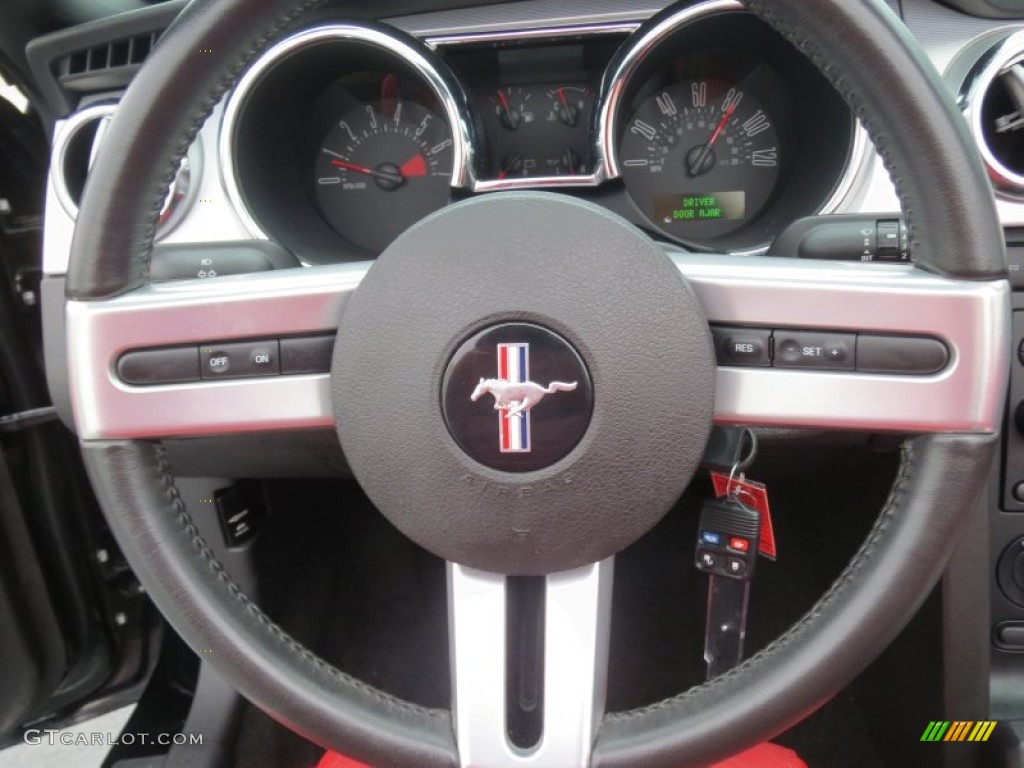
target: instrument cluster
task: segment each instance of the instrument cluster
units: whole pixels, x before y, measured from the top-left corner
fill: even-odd
[[[752,251],[763,250],[792,219],[833,210],[845,195],[865,142],[846,104],[803,55],[736,2],[720,1],[669,9],[639,26],[628,24],[418,40],[386,26],[343,24],[321,26],[287,38],[261,57],[243,78],[226,107],[221,148],[229,194],[257,236],[275,239],[308,263],[364,259],[378,254],[398,235],[435,210],[469,195],[516,189],[549,189],[588,198],[620,214],[660,239],[697,250]]]

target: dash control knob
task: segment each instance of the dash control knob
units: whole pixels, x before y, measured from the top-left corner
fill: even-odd
[[[1004,596],[1010,601],[1019,606],[1024,607],[1024,537],[1020,537],[1007,546],[1001,554],[998,561],[996,572],[997,582]]]

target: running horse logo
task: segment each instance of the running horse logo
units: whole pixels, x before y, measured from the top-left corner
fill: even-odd
[[[470,397],[475,402],[488,393],[494,397],[494,409],[499,411],[499,443],[501,452],[530,452],[530,410],[549,394],[576,390],[577,382],[568,383],[555,381],[544,387],[529,380],[529,344],[525,343],[498,344],[498,378],[481,378]]]

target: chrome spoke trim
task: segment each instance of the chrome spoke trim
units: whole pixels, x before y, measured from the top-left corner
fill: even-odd
[[[546,576],[544,654],[544,726],[539,744],[531,750],[518,749],[508,741],[506,722],[506,598],[505,577],[449,563],[448,567],[450,644],[455,729],[461,765],[494,768],[584,768],[589,765],[592,744],[604,708],[610,626],[613,558],[583,568]]]
[[[902,376],[765,368],[719,367],[715,420],[724,423],[918,432],[935,431],[993,432],[999,427],[1010,360],[1009,287],[1005,281],[975,282],[950,280],[903,265],[826,262],[676,252],[670,256],[690,282],[712,323],[778,328],[930,335],[944,340],[952,356],[947,368],[931,376]],[[372,263],[362,262],[221,278],[155,284],[107,301],[67,303],[67,326],[71,391],[78,433],[83,439],[182,436],[333,426],[327,374],[241,379],[143,387],[125,385],[115,374],[116,361],[126,349],[287,336],[336,330],[346,297],[355,289]]]

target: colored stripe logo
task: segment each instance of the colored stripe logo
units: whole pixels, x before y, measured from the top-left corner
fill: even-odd
[[[505,453],[524,453],[530,451],[530,415],[528,410],[510,415],[507,408],[499,411],[500,425],[500,452]],[[529,366],[529,343],[500,343],[497,350],[498,360],[498,375],[499,379],[510,384],[522,384],[530,381]]]
[[[940,741],[953,742],[984,742],[988,740],[995,728],[997,721],[930,721],[919,741],[926,742],[936,742]]]

